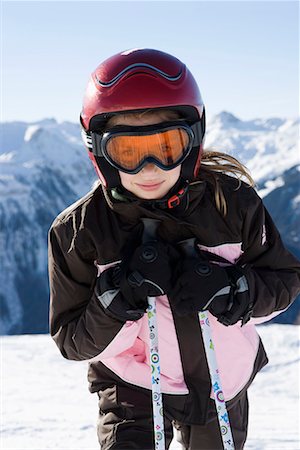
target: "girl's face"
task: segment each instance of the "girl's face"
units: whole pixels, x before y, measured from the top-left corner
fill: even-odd
[[[181,168],[181,164],[173,169],[166,171],[152,163],[148,163],[136,174],[130,174],[119,171],[121,182],[123,187],[138,197],[147,200],[163,198],[179,179]],[[161,111],[160,112],[146,113],[140,116],[131,114],[126,115],[114,116],[108,123],[109,127],[118,125],[139,126],[152,125],[167,121],[176,119],[173,112]]]

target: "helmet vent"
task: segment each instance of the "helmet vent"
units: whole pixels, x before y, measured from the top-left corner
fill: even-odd
[[[174,76],[168,74],[164,72],[156,67],[149,64],[143,63],[137,63],[128,66],[120,72],[113,78],[110,81],[106,82],[99,80],[99,79],[96,74],[96,79],[98,84],[103,87],[110,87],[116,83],[120,78],[128,72],[135,69],[144,68],[148,69],[157,74],[170,81],[177,81],[182,75],[182,70],[178,71],[180,72]]]

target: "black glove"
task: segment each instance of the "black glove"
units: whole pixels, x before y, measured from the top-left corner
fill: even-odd
[[[133,307],[144,308],[148,308],[147,296],[157,296],[167,294],[171,291],[173,267],[175,267],[179,259],[179,253],[172,245],[153,240],[136,248],[132,256],[128,262],[124,261],[122,268],[122,272],[120,288],[122,293]]]
[[[103,272],[101,274],[97,279],[95,287],[95,293],[102,307],[107,314],[112,317],[123,322],[128,321],[134,321],[140,319],[144,314],[145,310],[142,308],[133,307],[126,299],[120,291],[120,286],[121,270],[119,265],[107,269]]]
[[[170,296],[176,312],[180,315],[184,315],[193,312],[208,310],[225,326],[236,324],[241,318],[243,326],[249,320],[252,314],[253,304],[250,300],[248,285],[244,270],[240,267],[236,265],[231,265],[226,267],[222,267],[215,263],[209,260],[213,255],[207,252],[199,251],[199,257],[184,259],[179,268],[179,275],[175,286]],[[223,259],[217,257],[218,260]]]

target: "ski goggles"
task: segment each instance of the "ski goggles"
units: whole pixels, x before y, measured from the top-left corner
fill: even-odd
[[[112,166],[121,171],[132,174],[139,172],[147,163],[152,163],[165,170],[171,170],[183,162],[190,152],[194,144],[194,133],[192,127],[181,121],[175,121],[162,124],[146,126],[117,126],[103,133],[91,132],[93,152],[96,156],[104,156]]]

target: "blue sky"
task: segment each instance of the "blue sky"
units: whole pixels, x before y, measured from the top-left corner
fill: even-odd
[[[51,117],[61,120],[78,121],[83,94],[90,72],[103,60],[120,51],[135,47],[148,47],[157,48],[175,55],[187,64],[198,82],[209,116],[226,109],[244,120],[259,117],[296,117],[299,113],[299,56],[299,2],[293,1],[120,1],[2,1],[2,50],[1,121],[18,120],[33,121]]]

